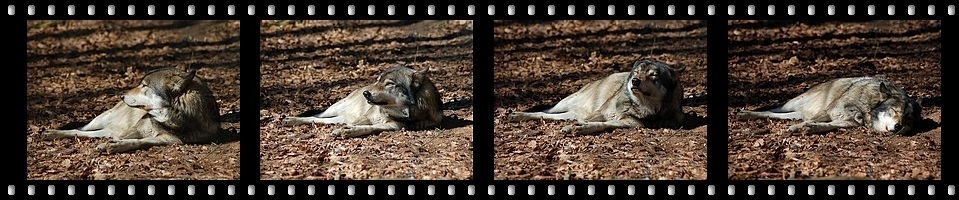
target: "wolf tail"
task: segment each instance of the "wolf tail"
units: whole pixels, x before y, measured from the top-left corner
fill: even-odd
[[[224,122],[233,123],[239,122],[241,117],[240,116],[240,112],[237,108],[237,110],[231,110],[224,114],[220,116],[220,122]]]
[[[457,110],[462,108],[466,108],[472,106],[473,102],[471,97],[463,97],[452,101],[448,102],[442,104],[441,108],[444,110]]]

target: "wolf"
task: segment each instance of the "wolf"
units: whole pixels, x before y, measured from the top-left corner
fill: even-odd
[[[921,107],[918,102],[910,98],[906,92],[890,80],[879,77],[849,77],[835,79],[816,85],[781,106],[765,111],[740,111],[738,115],[740,120],[746,120],[764,118],[804,120],[791,126],[786,130],[790,133],[800,133],[811,134],[831,131],[841,128],[864,126],[879,132],[901,134],[910,131],[921,117]]]
[[[603,79],[588,84],[551,107],[540,111],[529,110],[522,112],[514,112],[507,115],[510,121],[515,122],[544,119],[553,120],[575,120],[576,124],[563,127],[560,132],[564,134],[590,134],[624,128],[636,127],[651,128],[677,128],[682,124],[684,115],[681,106],[681,101],[683,97],[683,85],[680,77],[686,66],[674,68],[662,62],[646,58],[634,61],[631,71],[612,74]]]
[[[121,95],[119,101],[110,109],[98,115],[91,121],[78,129],[68,130],[45,130],[41,135],[46,140],[65,138],[81,137],[92,138],[111,138],[110,142],[99,144],[96,150],[115,153],[125,152],[157,146],[191,143],[199,143],[211,141],[220,130],[218,106],[212,92],[203,80],[196,76],[196,69],[188,69],[184,66],[157,69],[147,73],[141,80],[138,86]]]
[[[373,83],[352,92],[346,97],[338,101],[321,113],[315,115],[303,117],[287,117],[282,120],[283,125],[290,126],[313,123],[326,124],[346,124],[341,128],[333,131],[331,135],[338,139],[351,138],[379,133],[384,131],[409,130],[423,130],[438,127],[443,119],[440,94],[429,77],[428,68],[417,70],[404,66],[394,66],[380,73]]]

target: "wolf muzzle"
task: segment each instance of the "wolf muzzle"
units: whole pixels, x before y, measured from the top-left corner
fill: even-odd
[[[122,102],[128,106],[135,108],[141,109],[145,109],[146,106],[142,105],[131,105],[127,99],[126,95],[119,95],[119,97]]]
[[[389,102],[383,101],[377,101],[369,91],[365,91],[362,93],[367,102],[368,103],[374,105],[385,105]]]

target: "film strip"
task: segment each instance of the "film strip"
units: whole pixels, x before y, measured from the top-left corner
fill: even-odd
[[[941,135],[942,75],[952,61],[950,32],[956,5],[947,3],[883,4],[701,4],[658,2],[647,4],[372,4],[368,3],[300,4],[54,4],[9,2],[4,21],[15,35],[5,48],[25,55],[10,57],[25,67],[5,76],[25,97],[24,133],[8,140],[9,160],[27,160],[5,176],[8,196],[411,196],[799,196],[955,196],[952,178],[949,148],[941,145],[951,137]],[[781,105],[815,85],[837,77],[882,76],[899,86],[921,107],[911,134],[880,135],[884,126],[840,127],[826,134],[791,135],[797,121],[768,119],[736,120],[737,112]],[[593,129],[569,120],[511,121],[515,114],[542,106],[583,106],[599,100],[581,99],[565,104],[560,101],[592,82],[623,71],[635,78],[643,57],[668,66],[656,68],[656,79],[682,81],[680,108],[683,119],[676,127],[626,127],[599,125],[604,133],[576,135]],[[192,76],[205,82],[217,104],[220,127],[217,138],[171,144],[157,139],[129,142],[125,140],[81,137],[105,133],[92,127],[96,118],[121,119],[100,114],[114,107],[161,125],[172,112],[159,111],[164,103],[137,105],[136,94],[157,90],[180,91],[177,80]],[[372,131],[356,126],[297,123],[294,117],[320,122],[336,102],[351,103],[350,94],[363,105],[390,104],[375,100],[408,93],[370,90],[387,78],[392,87],[420,88],[413,78],[390,78],[400,72],[416,74],[425,68],[440,95],[441,122],[433,128]],[[651,97],[645,87],[667,87],[662,82],[643,80],[636,82],[610,82],[583,91],[614,90],[623,84]],[[142,96],[148,103],[172,101],[165,92]],[[874,118],[904,114],[884,112],[867,113]],[[130,124],[156,133],[169,130]],[[162,78],[162,67],[179,67]],[[675,77],[662,77],[671,70],[678,71]],[[154,134],[134,138],[164,138]],[[899,123],[886,129],[902,130]],[[341,108],[344,113],[360,108]]]

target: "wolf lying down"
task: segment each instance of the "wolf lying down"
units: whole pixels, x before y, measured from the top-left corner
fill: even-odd
[[[97,146],[98,150],[116,153],[148,148],[153,146],[157,146],[188,143],[199,143],[211,141],[220,131],[218,106],[210,89],[196,74],[196,70],[182,66],[175,68],[163,68],[148,73],[138,86],[130,90],[121,96],[121,100],[112,108],[98,115],[90,122],[78,129],[72,130],[47,130],[42,133],[43,139],[52,139],[77,137],[100,138],[113,138],[110,142],[104,143]]]
[[[421,130],[434,128],[439,126],[443,119],[440,95],[436,87],[429,78],[427,68],[419,71],[403,66],[395,66],[380,73],[373,84],[361,88],[352,92],[345,98],[333,104],[320,114],[304,117],[288,117],[283,119],[283,124],[289,126],[312,123],[329,124],[346,124],[343,128],[335,130],[330,134],[337,138],[350,138],[379,133],[385,131],[394,131],[403,129],[412,130]]]
[[[857,77],[853,78],[840,78],[816,85],[804,93],[790,100],[782,106],[766,111],[741,111],[738,115],[741,120],[765,118],[804,120],[800,123],[792,125],[787,130],[791,133],[804,133],[808,134],[825,132],[843,128],[866,126],[876,131],[889,133],[902,134],[910,131],[921,118],[921,106],[917,102],[910,98],[906,92],[889,80],[875,77]]]
[[[559,131],[564,134],[590,134],[624,128],[638,127],[649,128],[677,128],[682,124],[684,115],[681,106],[681,101],[683,97],[683,85],[680,79],[680,72],[685,71],[685,66],[680,68],[673,68],[664,63],[649,59],[640,59],[633,64],[631,71],[612,74],[603,79],[588,84],[576,92],[563,99],[555,105],[545,110],[537,111],[516,112],[509,115],[509,120],[515,122],[544,119],[555,120],[575,120],[577,124],[564,127]]]

